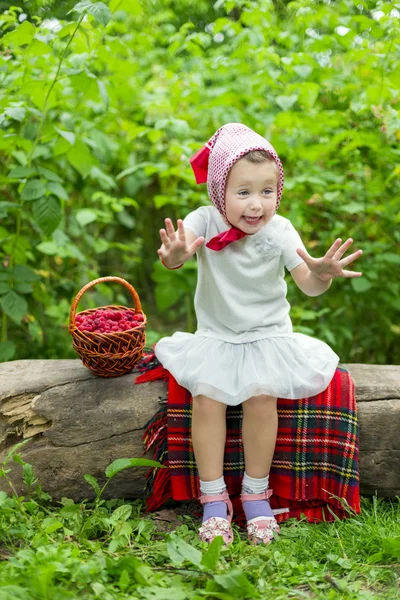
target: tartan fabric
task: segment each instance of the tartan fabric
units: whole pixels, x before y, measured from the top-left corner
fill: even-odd
[[[291,517],[300,518],[303,514],[309,522],[332,521],[337,517],[342,519],[360,512],[358,457],[358,423],[353,381],[349,373],[343,366],[339,365],[330,384],[325,391],[315,396],[298,400],[278,399],[278,430],[276,446],[270,473],[269,485],[274,492],[270,502],[273,509],[289,508],[288,512],[276,515],[276,519],[281,522]],[[138,371],[144,373],[136,379],[136,384],[153,379],[152,370],[158,370],[158,377],[168,381],[168,397],[162,407],[146,426],[143,438],[146,452],[152,448],[156,459],[169,469],[153,469],[148,472],[147,487],[149,494],[147,501],[147,510],[155,510],[170,498],[179,501],[195,500],[200,496],[199,481],[190,435],[192,399],[190,393],[179,385],[173,377],[162,367],[153,354],[145,357],[137,367]],[[224,476],[233,504],[238,525],[243,522],[243,514],[239,499],[244,468],[244,457],[241,435],[242,413],[241,406],[235,407],[227,406],[227,434],[224,463]]]

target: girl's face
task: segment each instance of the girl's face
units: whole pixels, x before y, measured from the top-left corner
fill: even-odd
[[[230,224],[248,234],[253,234],[260,230],[274,215],[277,198],[278,169],[275,163],[267,160],[259,164],[252,163],[244,158],[236,162],[231,169],[228,175],[225,198],[227,218]]]

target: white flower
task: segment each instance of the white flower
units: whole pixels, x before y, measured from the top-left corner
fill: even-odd
[[[280,256],[282,249],[281,243],[275,231],[267,225],[254,235],[254,242],[255,246],[258,251],[264,258],[271,259],[277,256]]]

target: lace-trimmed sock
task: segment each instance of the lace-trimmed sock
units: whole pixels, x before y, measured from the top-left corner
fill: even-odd
[[[249,501],[243,502],[243,508],[247,521],[257,517],[272,517],[274,516],[268,500],[256,500],[254,501]],[[265,492],[268,488],[269,475],[268,477],[258,479],[249,477],[245,472],[243,479],[242,486],[242,493],[251,494],[259,494]]]
[[[204,510],[202,522],[203,522],[212,517],[219,517],[227,519],[227,514],[228,508],[225,502],[218,501],[214,502],[208,502],[203,505]],[[224,492],[226,488],[225,482],[223,476],[221,478],[213,481],[207,482],[200,480],[200,490],[202,495],[218,495]]]

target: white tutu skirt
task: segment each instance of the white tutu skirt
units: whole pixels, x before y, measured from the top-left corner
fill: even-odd
[[[263,394],[286,399],[299,399],[313,396],[325,390],[332,379],[339,361],[338,355],[324,342],[300,333],[295,333],[287,337],[270,337],[251,342],[234,344],[210,337],[181,332],[176,332],[170,337],[163,338],[156,344],[155,351],[156,356],[161,363],[174,377],[179,384],[189,390],[193,397],[200,394],[227,405],[238,405],[251,397]]]

